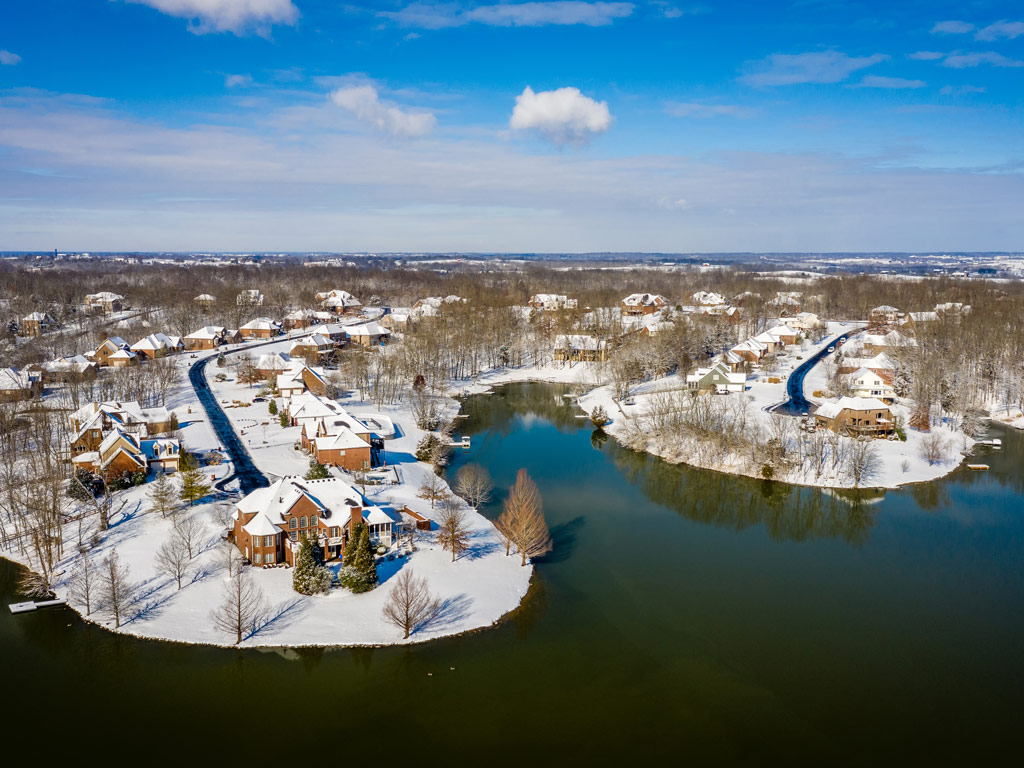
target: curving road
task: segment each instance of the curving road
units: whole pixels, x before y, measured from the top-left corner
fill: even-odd
[[[208,385],[205,376],[205,369],[210,360],[216,360],[216,354],[199,360],[190,367],[188,376],[193,388],[222,447],[230,456],[234,470],[232,474],[216,484],[221,489],[231,480],[237,476],[242,494],[246,495],[257,488],[266,487],[270,484],[265,475],[257,469],[252,459]]]
[[[829,342],[826,346],[813,356],[806,360],[791,373],[786,384],[787,400],[772,408],[771,411],[796,416],[800,416],[811,413],[814,406],[805,396],[803,392],[804,379],[808,372],[819,362],[830,353],[830,348],[834,351],[838,344],[861,330],[858,328],[842,334]]]

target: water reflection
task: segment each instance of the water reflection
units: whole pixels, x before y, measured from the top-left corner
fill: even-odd
[[[827,538],[839,538],[856,545],[865,544],[876,518],[875,507],[869,502],[878,498],[878,491],[823,492],[819,489],[792,486],[780,483],[694,469],[683,465],[672,465],[650,455],[629,450],[612,441],[605,448],[619,471],[642,490],[651,500],[671,508],[694,522],[742,531],[752,526],[762,526],[774,540],[805,541]]]

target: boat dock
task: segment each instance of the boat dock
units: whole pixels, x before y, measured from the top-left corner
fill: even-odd
[[[12,614],[17,614],[35,611],[40,608],[62,606],[66,604],[66,601],[62,599],[54,599],[56,600],[38,601],[31,601],[9,604],[9,609]]]
[[[981,471],[989,470],[989,465],[985,464],[966,464],[968,470]]]

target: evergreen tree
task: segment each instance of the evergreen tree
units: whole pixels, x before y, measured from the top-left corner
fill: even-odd
[[[329,570],[321,564],[322,557],[316,542],[304,534],[302,537],[296,558],[293,573],[293,589],[300,594],[309,595],[323,593],[328,590],[331,578]]]
[[[270,415],[278,415],[278,408],[275,399],[271,398],[269,401],[268,408]]]
[[[181,481],[180,498],[193,506],[196,501],[211,493],[211,486],[205,482],[204,474],[196,458],[191,454],[186,453],[181,456],[179,474]]]
[[[166,517],[168,512],[172,511],[178,498],[178,495],[169,478],[165,473],[159,472],[156,478],[152,484],[147,495],[151,508],[156,511],[160,511],[161,517]]]
[[[290,420],[288,414],[284,412],[280,413],[279,423],[282,428],[286,428],[290,426]]]
[[[326,467],[318,462],[314,459],[310,459],[309,468],[307,472],[304,476],[304,479],[309,480],[325,479],[331,477]]]
[[[172,432],[176,431],[179,427],[179,422],[178,418],[176,414],[172,412],[169,419],[168,426],[168,431]]]
[[[365,524],[359,523],[351,534],[344,556],[344,565],[341,571],[341,584],[355,593],[365,592],[374,588],[378,582],[376,565],[370,543],[369,529]]]

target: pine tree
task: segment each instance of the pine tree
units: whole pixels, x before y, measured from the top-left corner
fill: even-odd
[[[269,401],[268,408],[270,415],[278,415],[278,408],[275,400],[272,397]]]
[[[344,555],[344,565],[341,572],[341,583],[353,592],[359,593],[368,591],[374,588],[378,582],[376,565],[370,543],[369,529],[365,524],[359,523],[350,536],[349,542]]]
[[[290,426],[290,420],[288,414],[284,412],[280,413],[279,423],[282,428],[286,428]]]
[[[303,534],[295,561],[293,573],[293,587],[296,592],[306,595],[320,594],[328,591],[331,579],[330,571],[321,564],[321,555],[315,541]]]
[[[331,477],[326,467],[318,462],[314,459],[310,459],[309,468],[307,472],[304,476],[304,479],[309,480],[325,479]]]
[[[204,474],[195,457],[190,454],[184,454],[179,461],[181,482],[180,496],[182,500],[189,502],[190,506],[194,505],[196,501],[211,493],[211,486],[205,482]]]
[[[151,508],[155,511],[159,511],[162,517],[166,517],[168,513],[174,509],[178,496],[173,485],[168,476],[160,471],[151,486],[147,495]]]

